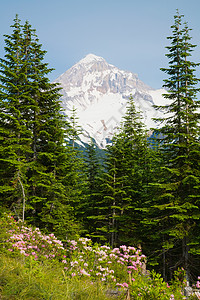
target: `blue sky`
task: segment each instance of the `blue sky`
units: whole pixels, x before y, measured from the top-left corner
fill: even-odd
[[[12,25],[16,12],[23,24],[27,19],[36,31],[44,50],[48,50],[44,61],[49,63],[49,66],[55,68],[50,77],[52,81],[72,66],[86,55],[90,53],[103,57],[110,63],[124,70],[131,71],[138,74],[139,78],[147,84],[154,88],[161,88],[165,74],[159,70],[162,66],[166,68],[168,61],[165,55],[168,51],[164,48],[170,44],[166,37],[172,34],[170,27],[174,21],[173,17],[178,7],[180,14],[184,15],[189,27],[193,29],[191,33],[193,38],[192,42],[197,45],[193,57],[193,61],[200,62],[200,0],[79,0],[5,0],[1,2],[0,19],[0,57],[3,56],[4,39],[3,35],[11,33],[10,25]]]

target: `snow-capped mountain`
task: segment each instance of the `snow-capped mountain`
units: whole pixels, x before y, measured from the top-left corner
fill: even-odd
[[[165,104],[165,99],[161,96],[165,91],[161,89],[155,90],[148,86],[139,79],[137,75],[131,72],[121,70],[114,66],[108,63],[101,57],[89,54],[68,70],[57,78],[55,82],[60,83],[62,88],[62,105],[68,116],[70,116],[70,110],[75,107],[79,120],[79,124],[83,129],[83,134],[81,139],[87,143],[89,137],[93,137],[100,147],[104,147],[112,137],[114,132],[119,126],[126,111],[126,106],[128,98],[132,95],[135,101],[136,108],[142,112],[144,122],[148,129],[155,126],[152,118],[157,116],[158,112],[153,108],[153,104],[160,105]]]

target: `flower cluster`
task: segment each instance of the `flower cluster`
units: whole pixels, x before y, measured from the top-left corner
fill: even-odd
[[[73,241],[68,240],[66,247],[66,251],[70,253],[70,255],[66,255],[70,258],[70,261],[66,260],[66,256],[62,257],[64,258],[62,262],[65,264],[65,268],[66,272],[72,276],[87,276],[91,278],[91,280],[98,280],[113,283],[124,288],[127,288],[129,284],[129,275],[133,276],[135,272],[141,271],[141,267],[147,257],[141,254],[141,250],[137,250],[136,248],[123,245],[118,248],[111,249],[109,246],[105,245],[101,246],[97,245],[92,245],[92,240],[85,238],[81,238],[77,241],[71,240]],[[125,278],[127,282],[120,283]]]
[[[23,226],[16,226],[13,230],[9,230],[9,237],[7,240],[7,250],[11,252],[17,252],[27,257],[32,257],[37,260],[52,259],[59,261],[63,266],[66,276],[75,277],[85,276],[91,279],[91,281],[99,280],[108,283],[113,283],[124,288],[127,288],[129,284],[129,275],[134,281],[134,272],[140,271],[142,264],[145,260],[145,256],[140,251],[133,247],[128,247],[125,245],[112,249],[108,245],[101,246],[97,244],[93,245],[91,240],[87,238],[81,238],[76,241],[74,240],[68,240],[65,245],[52,234],[46,235],[42,234],[38,228],[34,229]]]
[[[54,234],[44,235],[42,234],[38,228],[34,229],[23,226],[20,229],[18,226],[17,230],[9,230],[10,236],[8,240],[7,239],[8,251],[12,252],[17,251],[26,256],[32,256],[36,259],[41,258],[47,258],[51,259],[61,255],[61,251],[65,250],[64,249],[62,242],[55,237]]]
[[[198,279],[196,284],[196,288],[200,289],[200,276],[198,276]]]

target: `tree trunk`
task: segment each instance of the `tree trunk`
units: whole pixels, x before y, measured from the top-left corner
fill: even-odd
[[[188,240],[187,236],[185,236],[182,241],[183,261],[183,266],[186,273],[186,282],[189,283],[190,276],[189,273],[189,251]]]
[[[25,196],[25,191],[22,183],[20,179],[20,175],[18,175],[18,180],[20,184],[22,190],[23,202],[22,218],[22,220],[23,224],[24,223],[25,217],[25,199],[26,201]]]

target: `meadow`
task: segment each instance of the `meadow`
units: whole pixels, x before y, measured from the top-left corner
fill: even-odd
[[[185,284],[184,270],[177,270],[171,283],[164,282],[161,276],[153,271],[149,272],[145,270],[147,257],[138,249],[133,246],[122,245],[118,248],[112,248],[108,245],[93,244],[91,239],[81,237],[76,240],[68,240],[64,243],[56,238],[54,234],[44,234],[37,228],[28,227],[19,222],[16,222],[12,216],[4,214],[0,221],[1,229],[0,237],[1,239],[0,250],[1,254],[0,263],[0,291],[1,299],[113,299],[160,299],[162,300],[185,299],[183,292]],[[199,299],[194,294],[187,299]],[[197,282],[197,289],[199,286],[199,282]]]

